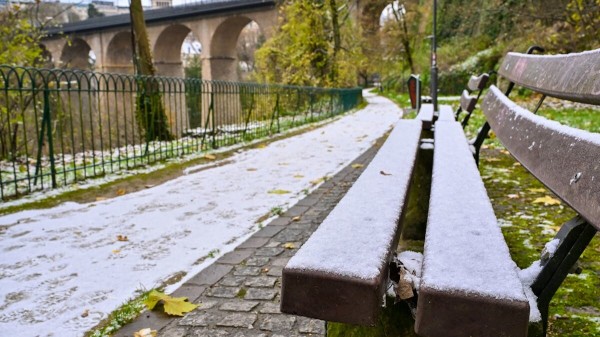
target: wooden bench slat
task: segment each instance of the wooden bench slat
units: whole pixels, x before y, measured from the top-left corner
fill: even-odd
[[[475,108],[477,102],[477,98],[473,96],[471,96],[467,90],[463,90],[460,100],[460,105],[462,109],[462,110],[468,113],[472,113]]]
[[[471,92],[484,89],[486,85],[489,78],[489,75],[486,73],[484,73],[479,76],[471,76],[468,83],[467,87]]]
[[[403,214],[422,129],[422,121],[401,119],[375,157],[344,197],[290,261],[283,270],[281,306],[282,312],[332,321],[368,325],[374,324],[377,320],[388,281],[389,261],[398,241],[401,218]]]
[[[430,129],[433,123],[434,115],[434,109],[433,104],[422,104],[420,110],[415,118],[415,119],[419,120],[423,122],[423,128],[426,129]]]
[[[439,114],[438,121],[455,121],[454,112],[451,106],[447,105],[439,105]]]
[[[435,143],[431,195],[425,242],[423,267],[418,300],[415,331],[422,336],[527,336],[529,305],[517,273],[517,267],[511,258],[482,181],[460,124],[456,122],[439,122],[435,126]]]
[[[490,125],[503,144],[520,163],[526,168],[538,179],[596,228],[600,230],[600,208],[597,203],[600,198],[600,134],[591,133],[586,131],[565,126],[536,115],[510,101],[497,87],[492,86],[484,99],[482,108]]]
[[[508,53],[498,71],[503,77],[516,84],[550,96],[585,103],[600,105],[600,49],[574,54],[558,55],[537,55],[513,53]]]

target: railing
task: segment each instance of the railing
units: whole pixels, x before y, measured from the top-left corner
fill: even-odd
[[[107,74],[70,70],[19,68],[0,65],[0,199],[7,200],[35,191],[62,186],[86,179],[150,164],[159,161],[264,137],[295,127],[334,116],[355,107],[362,99],[360,89],[324,89],[320,88],[209,81],[190,79]]]

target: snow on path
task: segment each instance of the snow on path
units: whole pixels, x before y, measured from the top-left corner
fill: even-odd
[[[298,136],[274,142],[264,148],[246,151],[232,156],[230,164],[189,174],[155,187],[113,199],[87,204],[67,203],[48,210],[27,211],[0,217],[0,336],[53,336],[60,337],[81,336],[121,304],[136,294],[136,290],[153,288],[175,273],[186,270],[189,278],[215,260],[193,265],[198,260],[217,248],[221,254],[231,250],[259,228],[255,221],[275,207],[288,208],[305,195],[301,192],[312,187],[310,182],[336,173],[367,149],[400,118],[401,111],[389,100],[364,93],[370,104],[364,109],[317,129]],[[127,236],[128,241],[117,241],[117,235]],[[268,193],[274,190],[287,190],[286,194]],[[80,317],[85,310],[89,310],[87,317]]]

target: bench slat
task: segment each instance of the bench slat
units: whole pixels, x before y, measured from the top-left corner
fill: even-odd
[[[475,108],[477,102],[477,98],[473,96],[471,96],[467,90],[463,90],[460,100],[460,105],[463,111],[470,113],[472,113]]]
[[[435,125],[435,143],[431,195],[425,242],[423,269],[419,293],[415,330],[423,336],[527,336],[529,305],[517,273],[517,267],[511,258],[482,181],[460,124],[456,122],[439,122]]]
[[[538,179],[596,228],[600,230],[600,208],[597,203],[600,198],[600,134],[593,133],[565,126],[536,115],[510,101],[497,87],[492,86],[485,98],[482,107],[489,123],[497,136],[514,157]]]
[[[398,241],[402,216],[417,152],[422,125],[421,121],[411,120],[400,120],[375,157],[344,197],[290,261],[283,270],[281,306],[282,312],[332,321],[368,325],[374,324],[377,320],[388,281],[389,261]]]
[[[438,121],[455,121],[454,111],[453,111],[451,106],[447,105],[439,105],[439,114]]]
[[[557,55],[537,55],[513,53],[508,53],[498,71],[503,77],[516,84],[550,96],[585,103],[600,105],[600,49],[575,54]]]
[[[468,88],[471,92],[484,89],[486,85],[489,78],[489,74],[485,73],[484,73],[479,76],[471,76],[467,86]]]
[[[433,104],[422,104],[419,112],[415,118],[415,119],[419,120],[423,122],[423,129],[427,129],[426,130],[430,129],[433,123],[434,115],[434,109]]]

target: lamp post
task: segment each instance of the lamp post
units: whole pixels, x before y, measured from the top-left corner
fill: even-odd
[[[432,101],[434,109],[434,113],[437,114],[438,110],[438,99],[437,94],[438,82],[437,55],[436,34],[437,4],[437,0],[433,0],[433,30],[431,48],[431,93]]]

